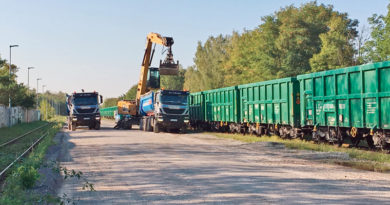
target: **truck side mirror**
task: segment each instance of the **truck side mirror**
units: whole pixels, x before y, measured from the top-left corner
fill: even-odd
[[[104,96],[100,95],[100,103],[103,103],[103,97]]]

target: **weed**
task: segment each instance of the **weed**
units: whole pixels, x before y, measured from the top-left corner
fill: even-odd
[[[323,152],[340,152],[347,153],[352,160],[350,161],[332,161],[332,163],[340,164],[340,165],[357,168],[365,170],[375,171],[380,172],[390,172],[390,154],[383,152],[370,151],[364,150],[360,150],[356,148],[345,148],[323,143],[317,144],[311,141],[304,141],[297,139],[282,139],[277,136],[265,136],[259,137],[252,135],[233,134],[221,133],[217,133],[211,132],[207,133],[221,138],[226,138],[238,140],[244,142],[250,143],[259,142],[276,142],[284,144],[286,148],[292,149],[305,150],[309,150]]]

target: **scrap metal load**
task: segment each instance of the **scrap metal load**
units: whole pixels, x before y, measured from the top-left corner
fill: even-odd
[[[357,146],[361,140],[365,139],[371,148],[390,149],[390,61],[376,63],[306,74],[293,77],[241,85],[199,92],[191,93],[189,101],[190,107],[190,122],[195,127],[201,127],[214,130],[223,130],[261,135],[270,133],[274,133],[286,138],[295,138],[310,134],[313,140],[318,142],[325,141],[341,145],[347,137],[352,141],[352,145]]]

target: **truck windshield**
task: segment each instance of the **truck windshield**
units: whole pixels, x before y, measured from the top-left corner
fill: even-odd
[[[188,95],[161,95],[160,99],[161,103],[166,104],[173,104],[171,105],[176,104],[174,105],[181,104],[187,104],[187,101]]]
[[[88,97],[78,97],[74,98],[73,103],[76,105],[94,105],[98,104],[97,101],[97,97],[95,96],[92,96]]]

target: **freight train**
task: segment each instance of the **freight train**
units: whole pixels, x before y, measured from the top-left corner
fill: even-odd
[[[302,138],[309,135],[313,140],[318,142],[323,141],[342,144],[346,138],[349,138],[353,145],[357,146],[361,140],[365,139],[371,148],[389,149],[390,145],[390,61],[376,63],[305,74],[292,77],[228,87],[192,93],[189,98],[190,116],[190,123],[193,127],[206,129],[262,135],[272,133],[276,134],[284,138]]]

